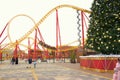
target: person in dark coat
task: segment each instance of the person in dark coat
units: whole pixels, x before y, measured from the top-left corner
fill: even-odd
[[[14,65],[15,61],[15,58],[13,56],[11,60],[12,65]]]
[[[29,64],[32,64],[32,58],[29,58],[28,61]]]
[[[26,68],[31,68],[32,60],[32,58],[29,58],[28,61],[29,66]]]
[[[18,64],[18,57],[16,57],[15,62],[15,64]]]

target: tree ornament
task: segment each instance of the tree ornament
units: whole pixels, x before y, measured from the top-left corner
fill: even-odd
[[[117,28],[118,31],[120,31],[120,28]]]
[[[97,48],[100,49],[100,47]]]
[[[120,43],[120,40],[117,41]]]
[[[109,36],[110,40],[112,37],[113,36]]]
[[[106,49],[108,49],[108,46],[106,46]]]

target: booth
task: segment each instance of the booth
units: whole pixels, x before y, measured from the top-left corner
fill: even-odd
[[[94,70],[100,72],[113,72],[115,65],[116,67],[117,58],[120,57],[120,55],[91,55],[89,56],[79,56],[80,60],[80,67],[86,69]]]

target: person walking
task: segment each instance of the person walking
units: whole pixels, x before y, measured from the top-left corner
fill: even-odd
[[[37,61],[36,60],[32,63],[34,64],[34,68],[36,68]]]
[[[118,58],[116,65],[114,69],[113,80],[120,80],[120,58]]]
[[[31,68],[32,60],[32,58],[29,58],[28,61],[29,67],[26,68]]]
[[[15,61],[15,59],[16,58],[12,57],[11,62],[12,65],[14,65]]]
[[[16,57],[15,62],[16,66],[18,63],[18,57]]]

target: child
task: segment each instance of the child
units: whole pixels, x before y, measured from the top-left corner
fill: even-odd
[[[32,63],[34,64],[34,68],[36,68],[36,66],[37,62],[35,61]]]
[[[118,58],[118,60],[116,64],[116,67],[114,69],[113,80],[120,80],[120,58]]]

